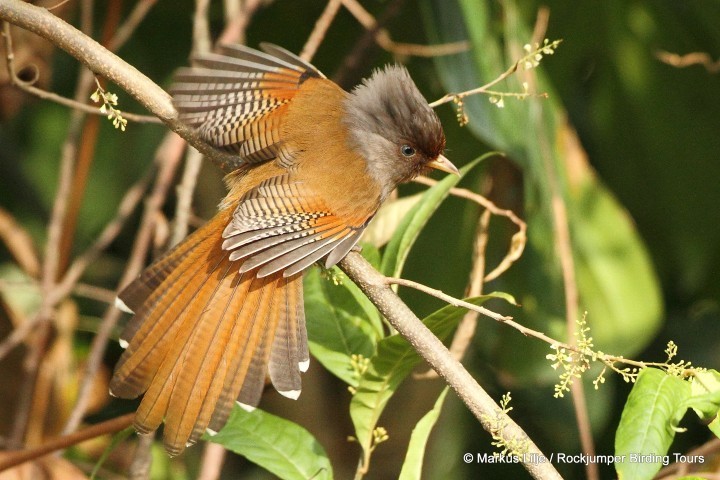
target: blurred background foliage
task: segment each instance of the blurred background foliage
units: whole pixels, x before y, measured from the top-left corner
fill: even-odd
[[[487,83],[523,55],[522,45],[530,43],[539,8],[547,7],[550,15],[545,38],[563,40],[555,55],[546,57],[529,78],[521,73],[494,88],[503,91],[522,91],[521,81],[530,81],[532,91],[549,93],[549,99],[505,99],[501,110],[479,95],[464,102],[470,125],[459,127],[453,106],[438,107],[448,138],[448,155],[459,167],[491,149],[505,154],[484,162],[462,185],[486,195],[503,208],[510,208],[529,223],[528,245],[522,258],[503,276],[485,287],[514,294],[523,308],[499,307],[522,323],[565,340],[565,309],[561,271],[553,229],[552,196],[557,194],[565,203],[580,294],[579,314],[585,311],[599,350],[640,360],[662,361],[664,345],[672,338],[680,347],[679,356],[696,365],[717,368],[720,312],[719,132],[720,77],[699,65],[679,68],[660,61],[661,53],[706,52],[712,59],[720,56],[720,4],[711,0],[684,2],[525,0],[506,2],[479,0],[409,0],[402,2],[367,0],[362,5],[378,17],[391,5],[402,4],[385,26],[396,41],[425,44],[468,39],[472,49],[462,54],[439,58],[395,57],[374,45],[362,52],[360,63],[350,68],[343,62],[365,30],[342,8],[312,62],[330,77],[341,73],[343,87],[350,88],[377,66],[394,61],[404,62],[428,99]],[[545,453],[580,451],[571,398],[553,399],[553,383],[558,379],[545,357],[548,346],[481,317],[476,338],[464,362],[495,399],[510,389],[513,393],[513,416]],[[5,102],[0,132],[0,205],[31,233],[36,245],[43,246],[57,181],[59,152],[67,129],[68,109],[29,97],[13,109]],[[113,215],[124,192],[148,168],[165,127],[131,123],[122,135],[103,120],[72,251],[83,252]],[[403,275],[461,298],[466,285],[479,209],[465,200],[450,197],[430,221],[410,255]],[[344,440],[352,431],[347,409],[350,398],[343,385],[315,364],[305,378],[301,400],[292,403],[268,392],[262,407],[305,425],[328,451],[338,479],[355,470],[358,447]],[[161,85],[168,86],[175,68],[186,63],[190,46],[192,1],[159,1],[119,55]],[[483,473],[500,478],[523,474],[520,466],[464,465],[463,452],[491,452],[490,438],[451,393],[431,441],[425,469],[428,478],[467,478]],[[396,478],[411,428],[433,404],[442,387],[442,382],[409,380],[392,400],[381,423],[390,433],[390,440],[377,449],[369,478]],[[273,42],[298,53],[327,2],[318,0],[267,0],[250,22],[246,43]],[[594,391],[587,375],[586,394],[598,453],[612,454],[615,428],[629,387],[611,375],[599,391]],[[131,245],[139,215],[83,279],[87,283],[114,289]],[[219,171],[207,163],[200,178],[193,211],[200,217],[209,219],[224,192]],[[48,61],[48,88],[67,97],[73,96],[78,62],[59,51]],[[72,358],[80,363],[104,305],[80,299]],[[505,253],[514,227],[503,219],[493,218],[488,262],[493,267]],[[157,478],[195,475],[198,449],[154,474]],[[683,452],[706,441],[707,431],[688,423],[689,431],[679,436],[670,452]],[[421,317],[437,309],[442,302],[403,288],[401,294]],[[226,465],[225,478],[262,478],[267,475],[238,458]],[[11,382],[0,382],[0,412],[12,412]],[[126,401],[98,407],[99,419],[133,408]],[[130,97],[110,85],[123,111],[140,111]],[[217,34],[223,27],[221,2],[212,2],[212,27]],[[15,275],[8,252],[0,246],[3,279]],[[1,372],[18,370],[22,356],[14,355],[0,363]],[[561,473],[575,478],[583,474],[580,466],[560,465]],[[106,2],[96,2],[96,25],[103,24]],[[116,347],[107,354],[107,375],[118,355]],[[401,194],[420,192],[418,185],[406,185]],[[8,318],[1,318],[0,333],[8,331]],[[7,431],[9,420],[0,414],[0,427]],[[173,195],[164,212],[171,218]],[[125,1],[126,12],[135,2]]]

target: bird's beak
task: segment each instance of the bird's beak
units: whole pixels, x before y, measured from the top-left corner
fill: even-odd
[[[449,173],[454,174],[459,176],[460,174],[459,170],[442,154],[432,161],[427,164],[429,167]]]

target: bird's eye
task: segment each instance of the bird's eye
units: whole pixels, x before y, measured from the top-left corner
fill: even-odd
[[[407,145],[402,145],[401,150],[402,155],[406,157],[410,157],[414,156],[416,152],[414,148],[409,145],[405,144]]]

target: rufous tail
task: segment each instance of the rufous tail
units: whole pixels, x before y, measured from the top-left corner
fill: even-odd
[[[195,443],[206,430],[219,431],[225,423],[235,400],[246,406],[257,406],[268,372],[275,389],[288,397],[297,398],[301,389],[300,372],[307,368],[308,355],[303,303],[301,273],[285,278],[281,272],[262,278],[256,278],[256,269],[239,274],[242,261],[230,261],[228,252],[222,249],[222,232],[232,216],[230,209],[219,212],[212,220],[154,263],[119,295],[120,303],[135,313],[121,337],[121,344],[127,347],[118,364],[110,386],[112,395],[123,398],[133,398],[144,395],[135,417],[135,428],[141,433],[153,432],[164,421],[164,445],[171,455],[178,455],[189,445]]]

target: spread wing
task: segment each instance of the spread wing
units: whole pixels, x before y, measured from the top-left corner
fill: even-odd
[[[263,277],[282,270],[286,278],[303,270],[316,261],[326,256],[325,264],[327,268],[341,260],[357,242],[375,211],[359,212],[351,218],[334,214],[317,194],[311,191],[301,182],[293,181],[290,173],[268,179],[246,194],[234,212],[233,218],[224,231],[222,248],[230,252],[230,260],[241,260],[239,268],[241,273],[260,267],[256,276]]]
[[[174,102],[182,121],[197,129],[204,140],[215,147],[239,155],[237,167],[247,163],[260,163],[282,156],[280,126],[288,104],[307,78],[326,78],[316,68],[281,47],[261,43],[262,52],[241,45],[224,45],[219,48],[219,53],[203,55],[194,59],[195,67],[180,69],[171,90],[174,96]]]

